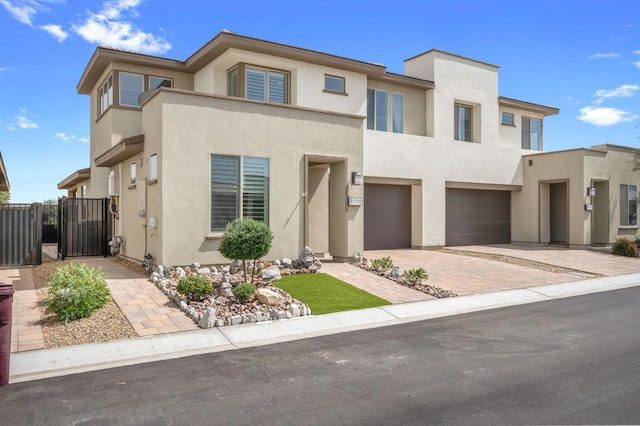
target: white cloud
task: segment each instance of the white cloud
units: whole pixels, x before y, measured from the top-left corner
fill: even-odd
[[[8,130],[15,130],[18,128],[25,130],[38,128],[38,124],[29,117],[31,115],[26,109],[22,108],[18,108],[19,114],[13,117],[13,121],[8,125]]]
[[[73,31],[82,37],[88,42],[128,50],[147,53],[164,53],[172,47],[170,43],[163,38],[141,30],[135,27],[127,18],[134,18],[138,16],[136,8],[143,0],[116,0],[104,2],[101,10],[96,13],[88,12],[89,16],[82,24],[73,26]]]
[[[7,71],[8,69],[8,67],[0,67],[0,72]]]
[[[640,49],[638,50],[633,51],[634,54],[636,55],[640,55]]]
[[[16,1],[12,2],[8,0],[0,0],[0,2],[4,7],[15,19],[24,24],[31,26],[33,25],[32,22],[33,18],[39,11],[35,8],[40,5],[36,2],[26,1]]]
[[[628,84],[625,84],[611,90],[600,89],[595,92],[595,96],[596,98],[594,102],[596,104],[600,104],[608,99],[615,98],[623,98],[634,97],[637,91],[640,90],[640,86]]]
[[[63,30],[60,25],[48,24],[49,25],[44,25],[40,26],[41,29],[47,32],[53,36],[58,42],[62,42],[68,37],[68,33]]]
[[[598,53],[590,55],[589,54],[589,59],[592,60],[610,58],[618,58],[620,55],[616,53]]]
[[[66,143],[76,143],[74,142],[88,143],[89,139],[88,138],[78,137],[74,134],[69,135],[65,133],[61,132],[59,132],[54,135],[55,138],[60,140]]]
[[[604,127],[626,122],[633,121],[639,117],[621,109],[606,107],[596,107],[588,106],[579,110],[581,114],[576,117],[586,123],[594,125],[598,127]]]

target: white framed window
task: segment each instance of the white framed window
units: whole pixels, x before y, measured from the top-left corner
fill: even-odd
[[[388,127],[388,92],[376,89],[367,89],[367,128],[372,130],[387,131]]]
[[[514,113],[502,112],[501,115],[501,124],[507,126],[515,126],[514,117]]]
[[[620,185],[620,226],[637,226],[637,189],[636,185],[624,185]]]
[[[121,72],[119,74],[119,103],[120,105],[137,107],[140,106],[138,100],[139,96],[144,92],[144,75],[122,72]]]
[[[522,117],[522,149],[538,150],[542,150],[542,120],[540,119],[526,117]]]
[[[149,158],[149,175],[148,180],[153,181],[157,180],[158,176],[157,155],[158,154],[151,154]]]
[[[239,64],[228,71],[227,90],[228,95],[272,103],[289,104],[289,74],[286,72],[272,69],[249,66],[245,64]]]
[[[325,91],[334,93],[345,94],[345,78],[331,75],[325,74],[324,79],[324,89]]]
[[[148,90],[152,90],[156,89],[161,86],[164,87],[169,87],[167,88],[173,87],[173,82],[171,79],[162,77],[153,76],[149,76],[148,85]]]
[[[269,213],[269,199],[270,163],[268,158],[228,156],[222,155],[211,155],[211,232],[222,232],[228,223],[239,217],[250,217],[268,225]]]
[[[130,164],[130,184],[132,185],[136,184],[136,162],[134,162]]]
[[[454,106],[454,139],[460,141],[473,142],[473,106],[455,103]]]
[[[99,89],[98,104],[98,115],[101,116],[113,103],[113,76],[110,75],[100,87]]]
[[[404,133],[404,95],[400,93],[392,93],[392,131],[395,133]]]

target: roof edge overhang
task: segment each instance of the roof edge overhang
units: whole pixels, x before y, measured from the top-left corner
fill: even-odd
[[[135,136],[129,137],[124,139],[99,156],[94,159],[95,165],[98,167],[111,167],[143,151],[144,147],[144,134],[140,134]]]
[[[372,79],[375,80],[391,83],[413,88],[416,88],[425,90],[434,89],[436,84],[432,81],[395,73],[385,72],[381,76],[377,77],[373,76]]]
[[[1,153],[0,154],[0,191],[2,191],[6,192],[10,191],[10,186],[8,177]]]
[[[74,186],[81,182],[90,178],[91,176],[91,168],[83,168],[85,169],[80,169],[76,171],[64,179],[57,185],[58,189],[70,189]]]
[[[555,115],[559,113],[559,108],[551,106],[542,105],[500,96],[498,99],[499,105],[519,109],[541,114],[545,116]]]

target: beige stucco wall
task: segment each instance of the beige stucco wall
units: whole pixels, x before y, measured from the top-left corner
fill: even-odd
[[[350,257],[354,250],[362,248],[363,216],[362,207],[346,207],[346,195],[363,196],[363,186],[350,186],[348,176],[351,170],[362,170],[362,118],[330,114],[240,100],[162,90],[143,106],[143,125],[145,133],[145,156],[152,151],[151,144],[158,144],[159,166],[159,183],[147,187],[148,217],[159,217],[159,227],[149,234],[149,250],[159,262],[172,265],[188,264],[195,261],[205,264],[222,263],[226,261],[217,250],[219,242],[210,231],[210,154],[257,156],[270,159],[270,227],[274,235],[273,248],[266,258],[296,257],[304,246],[304,174],[305,154],[315,156],[344,157],[346,161],[343,171],[332,167],[332,216],[332,229],[339,229],[341,233],[333,243],[332,256]]]

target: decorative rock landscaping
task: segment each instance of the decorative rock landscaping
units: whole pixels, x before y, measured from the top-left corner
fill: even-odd
[[[367,258],[363,257],[360,252],[356,251],[354,254],[352,265],[373,273],[377,275],[418,291],[425,293],[437,298],[454,297],[458,296],[455,292],[426,284],[420,280],[417,282],[413,282],[401,274],[398,266],[393,266],[388,270],[382,270],[374,268]]]
[[[202,328],[208,328],[291,318],[311,315],[311,310],[306,304],[294,299],[286,292],[270,284],[280,279],[282,275],[315,273],[322,267],[321,263],[313,258],[313,253],[307,254],[303,252],[298,260],[285,259],[268,262],[260,262],[256,265],[256,274],[252,282],[257,288],[255,295],[249,302],[241,303],[234,297],[232,289],[238,284],[244,282],[244,275],[241,269],[241,263],[236,261],[223,267],[203,267],[195,262],[189,266],[176,268],[157,265],[150,279],[159,288]],[[177,284],[181,279],[196,275],[205,277],[213,283],[213,294],[198,301],[190,300],[176,291]],[[246,266],[249,274],[253,269],[253,263]]]

